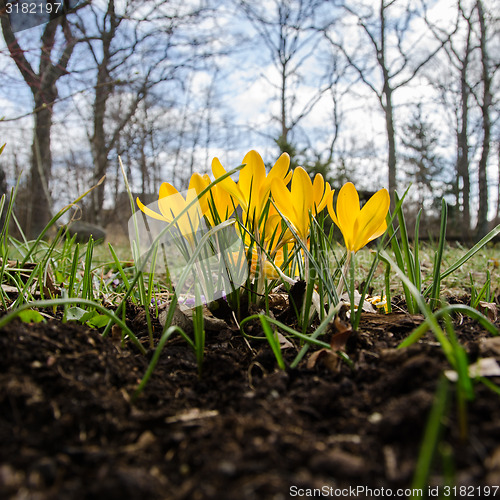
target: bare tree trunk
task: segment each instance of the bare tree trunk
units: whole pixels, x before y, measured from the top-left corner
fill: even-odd
[[[466,238],[470,230],[470,187],[469,164],[469,144],[468,140],[469,100],[470,92],[466,78],[469,56],[470,53],[468,47],[469,43],[467,43],[467,47],[461,69],[461,124],[457,136],[457,146],[458,150],[457,165],[457,182],[461,177],[463,184],[461,188],[462,196],[462,231],[466,232]]]
[[[500,224],[500,139],[498,139],[497,142],[497,151],[498,157],[497,161],[498,169],[498,177],[499,183],[498,181],[497,199],[497,203],[495,220],[495,224]]]
[[[91,139],[91,143],[94,165],[93,184],[95,185],[106,173],[108,162],[108,152],[104,122],[107,100],[110,95],[109,83],[106,68],[107,61],[103,63],[99,66],[97,80],[95,88],[93,135]],[[101,223],[101,214],[104,198],[104,183],[92,192],[92,209],[90,213],[91,221],[95,223]]]
[[[31,188],[30,204],[28,208],[28,220],[25,229],[29,238],[37,237],[50,220],[50,193],[49,189],[51,177],[52,163],[50,133],[51,133],[53,105],[58,96],[56,85],[57,80],[64,75],[75,45],[69,24],[64,16],[54,19],[46,24],[41,35],[40,44],[39,69],[37,74],[19,44],[7,16],[3,15],[1,19],[2,32],[11,56],[22,76],[25,82],[32,92],[34,101],[34,130],[32,146],[32,159],[30,176]],[[60,25],[64,34],[65,44],[59,59],[53,62],[51,58],[57,52],[56,45],[56,31]],[[6,0],[0,0],[0,7],[5,8]]]
[[[42,231],[49,221],[51,217],[52,202],[49,187],[49,183],[51,176],[51,167],[52,163],[51,144],[52,111],[51,106],[43,106],[43,97],[39,95],[35,97],[35,121],[30,174],[31,203],[28,207],[28,215],[29,225],[27,228],[27,232],[30,238],[36,237]],[[53,102],[56,97],[56,92],[53,92],[51,96],[45,95],[49,102]]]
[[[379,13],[380,23],[380,44],[377,53],[377,57],[383,76],[383,87],[381,97],[381,102],[382,108],[385,114],[386,124],[386,128],[388,143],[388,182],[389,192],[393,196],[397,188],[396,173],[396,146],[394,124],[394,117],[392,101],[392,96],[393,90],[390,84],[390,77],[386,59],[386,16],[385,9],[387,8],[383,0],[381,0]]]
[[[99,50],[95,50],[96,38],[87,32],[85,24],[81,24],[82,35],[86,37],[89,49],[96,64],[97,76],[94,85],[93,128],[90,140],[93,158],[93,183],[97,184],[107,172],[109,165],[109,155],[116,147],[123,130],[135,115],[140,104],[154,84],[169,78],[165,76],[157,76],[155,81],[150,80],[155,68],[162,61],[157,61],[148,67],[141,80],[132,78],[128,81],[115,81],[115,76],[121,68],[130,69],[136,49],[150,39],[150,34],[139,29],[139,23],[146,23],[147,19],[137,19],[135,28],[129,24],[130,12],[121,13],[116,11],[116,0],[107,0],[107,7],[104,17],[98,7],[94,8],[98,32]],[[105,181],[92,192],[90,217],[93,222],[101,224],[105,190]],[[110,100],[115,94],[115,85],[122,85],[133,97],[129,100],[124,98],[116,116],[112,117],[109,111]],[[117,40],[120,31],[125,34],[129,30],[130,39],[125,43]],[[125,3],[125,8],[132,11],[137,5],[130,1]],[[122,23],[127,25],[121,30]]]
[[[289,130],[287,124],[287,115],[286,111],[287,95],[286,87],[287,81],[287,77],[286,62],[282,64],[281,96],[280,94],[281,108],[281,140],[284,145],[288,144],[288,134]]]
[[[394,116],[392,102],[392,90],[387,83],[384,87],[384,91],[383,96],[385,97],[385,101],[382,105],[385,114],[386,122],[386,128],[388,143],[388,177],[389,193],[393,193],[397,190],[396,170],[397,166],[396,153],[396,144],[395,135]]]
[[[483,89],[483,97],[481,107],[483,126],[483,138],[481,155],[478,166],[479,201],[478,218],[476,229],[476,237],[480,238],[488,232],[488,193],[487,170],[487,165],[490,147],[491,135],[491,122],[489,113],[492,102],[491,85],[491,76],[489,66],[489,55],[487,47],[487,39],[485,18],[482,1],[478,0],[476,4],[480,28],[480,41]]]
[[[469,10],[462,4],[461,0],[457,0],[456,6],[458,15],[455,31],[444,39],[441,31],[428,23],[438,40],[445,43],[445,49],[452,66],[457,70],[459,90],[459,105],[456,109],[456,142],[457,152],[455,169],[456,177],[453,183],[453,190],[456,201],[457,212],[453,221],[457,231],[467,239],[471,237],[470,193],[471,189],[470,172],[470,134],[469,125],[471,105],[470,100],[472,93],[471,86],[468,80],[471,69],[470,63],[472,54],[475,49],[472,39],[474,31],[472,18],[474,7]],[[445,85],[441,87],[445,93],[450,90],[449,85]],[[461,21],[465,22],[464,31],[459,29]],[[455,46],[454,39],[459,37],[459,43]],[[458,32],[460,33],[458,37],[451,36]],[[464,32],[463,39],[461,33]]]
[[[107,102],[113,91],[113,86],[110,80],[109,68],[111,57],[111,44],[121,20],[116,16],[114,0],[109,0],[105,18],[108,21],[103,23],[103,29],[101,33],[102,53],[102,58],[97,67],[97,76],[95,86],[95,97],[93,109],[93,134],[91,138],[91,144],[94,163],[94,169],[93,182],[94,186],[106,173],[108,164],[108,151],[107,136],[105,128],[105,119]],[[90,218],[93,223],[102,223],[101,216],[104,199],[105,187],[105,182],[101,186],[94,190],[92,194],[92,205],[90,213]]]

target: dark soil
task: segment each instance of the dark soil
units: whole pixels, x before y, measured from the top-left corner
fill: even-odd
[[[344,363],[330,369],[320,360],[312,367],[306,357],[297,370],[278,371],[269,347],[263,341],[246,341],[232,325],[218,332],[208,332],[203,376],[199,379],[194,355],[180,337],[168,341],[150,383],[134,405],[130,400],[147,367],[153,351],[143,357],[131,343],[123,347],[111,337],[103,339],[98,331],[74,324],[52,320],[43,324],[10,323],[0,334],[0,498],[33,499],[288,499],[304,488],[302,497],[312,496],[312,488],[393,488],[410,488],[426,423],[441,374],[450,368],[436,340],[428,334],[421,342],[401,351],[395,349],[421,319],[400,313],[391,315],[366,314],[359,330],[350,336],[345,349],[354,363],[354,370]],[[450,404],[444,424],[438,457],[447,456],[444,469],[441,457],[434,461],[430,484],[441,484],[451,474],[456,484],[469,486],[500,485],[500,397],[480,383],[475,384],[475,399],[467,404],[467,436],[460,438],[454,385],[450,383]],[[462,317],[456,331],[472,362],[479,357],[500,357],[500,345],[475,323]],[[146,346],[148,340],[143,323],[130,321]],[[376,494],[360,490],[350,497],[371,498]],[[291,347],[284,352],[289,362],[297,352]]]

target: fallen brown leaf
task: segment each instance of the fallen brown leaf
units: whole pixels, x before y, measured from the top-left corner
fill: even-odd
[[[498,316],[498,308],[496,304],[494,303],[487,302],[483,301],[480,301],[477,308],[478,310],[487,316],[490,321],[494,322],[497,320]]]
[[[334,321],[333,325],[336,331],[332,336],[330,343],[332,350],[336,351],[344,349],[345,346],[349,338],[353,331],[351,325],[343,321],[337,316]]]
[[[309,356],[307,363],[307,368],[312,369],[319,364],[324,366],[332,372],[338,372],[340,365],[340,357],[333,351],[326,349],[320,349]]]

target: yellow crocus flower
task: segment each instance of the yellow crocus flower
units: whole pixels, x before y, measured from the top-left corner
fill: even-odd
[[[244,220],[248,219],[251,225],[258,224],[260,218],[269,198],[273,179],[283,179],[287,184],[290,179],[291,175],[289,168],[290,159],[288,153],[283,153],[267,175],[264,163],[258,152],[251,150],[245,156],[242,163],[246,165],[241,170],[239,174],[239,179],[237,183],[228,177],[218,184],[240,204],[244,213]],[[227,172],[220,162],[218,158],[214,158],[212,164],[212,171],[215,178],[219,178]]]
[[[263,259],[264,270],[264,274],[267,279],[279,279],[280,276],[273,265],[272,265],[267,258]],[[253,277],[257,271],[258,261],[258,252],[254,247],[251,254],[250,272]],[[281,255],[276,255],[275,259],[273,259],[276,266],[279,267],[283,264],[283,251],[281,250]]]
[[[272,184],[272,194],[276,205],[278,209],[288,221],[292,224],[301,240],[306,243],[310,228],[310,213],[316,215],[325,207],[332,192],[329,182],[325,182],[321,174],[317,174],[313,183],[307,172],[301,166],[294,169],[290,191],[286,186],[286,182],[282,179],[273,179]]]
[[[389,209],[390,203],[390,197],[387,189],[381,189],[371,197],[360,210],[359,195],[353,184],[349,182],[344,185],[339,192],[337,200],[336,213],[333,208],[333,196],[330,195],[327,205],[328,211],[332,219],[342,232],[347,250],[355,253],[371,241],[382,235],[388,227],[385,219]]]
[[[227,220],[232,214],[238,202],[233,200],[230,194],[221,187],[220,183],[211,187],[210,191],[203,196],[199,198],[199,201],[202,213],[206,216],[211,226],[214,227],[220,222]],[[209,186],[212,181],[208,175],[208,174],[201,175],[195,172],[190,180],[199,197],[201,192]],[[216,211],[219,220],[217,221],[214,217]]]
[[[267,257],[262,259],[264,272],[263,273],[266,279],[272,280],[276,279],[280,279],[289,283],[290,284],[294,284],[295,280],[284,274],[281,269],[284,263],[284,248],[283,246],[270,253],[275,266],[271,263]],[[257,271],[257,267],[259,259],[257,249],[253,248],[251,253],[250,270],[250,275],[254,277]],[[292,252],[292,248],[288,247],[288,252]],[[296,269],[296,274],[298,277],[298,269]]]
[[[197,198],[197,192],[194,186],[193,176],[190,181],[188,190],[185,199],[179,191],[169,183],[165,182],[160,186],[158,204],[160,213],[156,212],[143,204],[138,197],[136,201],[140,209],[147,215],[155,219],[170,223],[191,203]],[[194,235],[198,229],[202,215],[199,203],[194,203],[176,222],[181,233],[189,242],[194,249],[195,244]]]

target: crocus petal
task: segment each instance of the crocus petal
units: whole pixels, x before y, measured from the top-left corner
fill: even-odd
[[[383,234],[384,234],[387,229],[387,223],[385,219],[384,220],[377,230],[375,231],[369,239],[368,241],[371,241],[379,237]]]
[[[274,200],[278,209],[287,219],[294,218],[293,209],[293,199],[291,194],[287,187],[282,179],[275,178],[271,185],[271,189]]]
[[[170,196],[170,195],[178,193],[178,190],[173,186],[169,183],[166,183],[166,182],[161,184],[159,192],[159,199]]]
[[[263,223],[263,228],[261,232],[261,237],[263,237],[264,241],[267,242],[273,238],[273,243],[277,241],[281,233],[281,217],[277,213],[268,216],[264,224]]]
[[[198,228],[201,216],[200,205],[198,202],[198,194],[195,188],[189,189],[186,195],[186,200],[170,183],[163,183],[160,188],[158,204],[161,214],[159,214],[147,207],[137,197],[137,204],[142,211],[152,218],[170,223],[176,218],[176,224],[180,232],[189,242],[193,249],[196,243],[193,234]],[[190,187],[194,186],[201,182],[196,176],[191,178]]]
[[[198,194],[202,192],[210,183],[210,179],[207,174],[202,175],[196,172],[191,176],[188,189],[195,189],[197,193]]]
[[[267,194],[260,192],[261,188],[266,177],[266,172],[264,163],[260,155],[256,151],[252,150],[245,155],[242,163],[246,164],[240,172],[238,186],[251,211],[257,207],[260,207],[263,198]],[[260,209],[259,213],[255,214],[258,218],[260,215]],[[254,213],[249,215],[253,217]]]
[[[354,225],[360,211],[359,200],[358,194],[353,184],[349,182],[342,187],[338,195],[337,202],[337,215],[339,227],[343,234],[346,247],[349,251],[353,251],[354,229]]]
[[[322,175],[318,173],[314,178],[313,187],[314,213],[316,214],[322,211],[325,207],[327,203],[331,188],[328,182],[325,182]]]
[[[323,197],[324,191],[324,180],[322,175],[318,173],[318,174],[315,175],[314,180],[312,184],[313,192],[313,197],[314,201],[316,204],[320,202]]]
[[[268,279],[279,279],[280,276],[274,267],[264,255],[263,257],[263,265],[264,269],[263,270],[264,276]],[[258,261],[258,254],[257,250],[253,247],[252,252],[250,270],[251,275],[255,276],[256,271],[257,273]],[[259,272],[263,272],[260,269]],[[275,262],[276,266],[278,264]]]
[[[325,184],[325,189],[324,194],[321,200],[316,206],[316,213],[318,213],[322,211],[325,207],[328,202],[329,197],[331,192],[333,196],[332,188],[327,181]]]
[[[220,183],[216,185],[219,186],[223,189],[235,199],[240,203],[244,211],[248,210],[247,202],[240,189],[238,186],[229,176],[224,179]],[[227,173],[218,158],[214,158],[212,162],[212,172],[215,179],[217,179]]]
[[[290,163],[290,158],[287,153],[283,153],[276,162],[270,171],[267,177],[270,183],[274,178],[283,179],[287,185],[292,174],[291,172],[288,172]]]
[[[189,206],[192,202],[196,200],[196,201],[187,211],[187,216],[189,225],[191,230],[196,231],[198,228],[200,220],[202,216],[201,208],[199,202],[197,193],[195,189],[189,189],[186,195],[185,206]]]
[[[167,220],[171,220],[177,216],[186,206],[186,201],[180,193],[176,192],[168,196],[165,196],[159,199],[158,202],[159,208],[161,213]]]
[[[258,209],[260,214],[264,210],[272,188],[273,179],[280,179],[284,181],[284,185],[286,186],[291,178],[292,174],[289,170],[290,158],[287,153],[282,153],[282,154],[271,169],[269,173],[262,183],[259,192],[259,197],[260,201]]]
[[[147,215],[157,220],[166,221],[168,222],[168,220],[160,214],[152,210],[143,204],[138,197],[137,197],[136,201],[138,206],[140,209],[142,211]]]
[[[268,216],[263,228],[262,235],[266,244],[267,251],[270,251],[274,248],[278,248],[283,245],[294,240],[295,239],[291,231],[287,227],[284,231],[281,225],[282,217],[277,212]]]
[[[224,221],[228,219],[232,214],[235,207],[239,203],[236,201],[233,202],[233,198],[222,188],[218,185],[216,185],[211,188],[210,195],[213,199],[213,204],[215,205],[215,209],[220,220],[220,221]],[[212,220],[211,215],[209,218],[212,225],[216,225]]]
[[[201,175],[198,173],[194,173],[191,178],[189,184],[189,189],[194,189],[199,197],[202,191],[207,188],[210,183],[210,179],[207,174]],[[209,214],[208,193],[203,196],[199,198],[199,202],[202,214]]]
[[[179,211],[177,206],[180,202],[181,206],[185,204],[184,200],[175,187],[168,183],[163,183],[160,187],[158,203],[159,209],[165,220],[171,221]]]
[[[326,201],[327,201],[326,205],[328,210],[328,212],[334,223],[340,228],[340,226],[337,217],[333,208],[333,202],[334,190],[332,190],[329,194]]]
[[[370,241],[375,238],[384,225],[385,218],[389,208],[390,202],[390,197],[387,189],[381,189],[371,197],[361,210],[358,215],[357,219],[354,226],[354,238],[352,250],[356,252]]]
[[[292,205],[294,213],[296,214],[294,223],[299,231],[299,236],[303,239],[307,238],[310,220],[309,217],[309,211],[312,207],[313,203],[313,189],[311,179],[305,170],[301,167],[297,167],[294,171],[292,179],[291,188]]]

